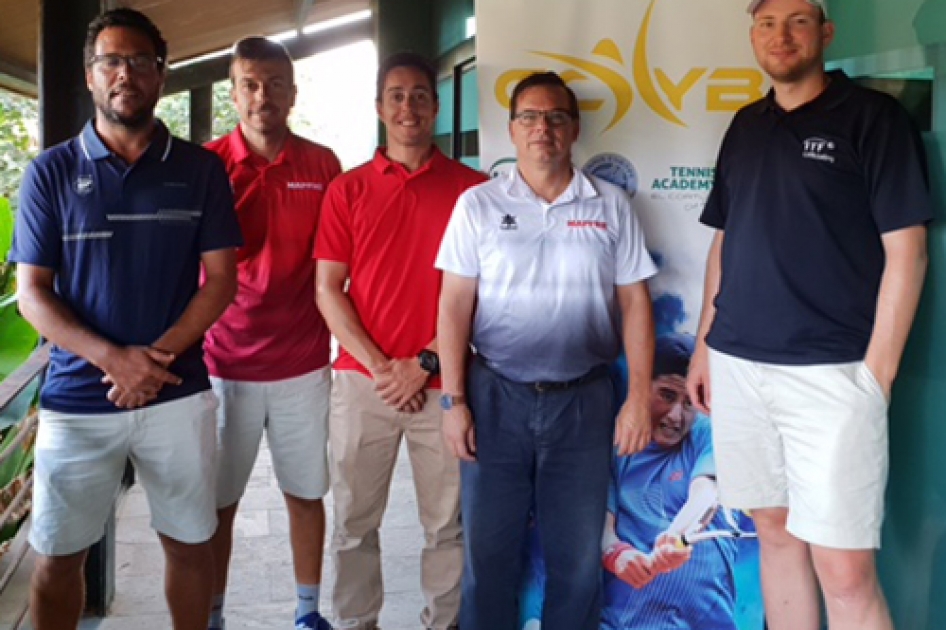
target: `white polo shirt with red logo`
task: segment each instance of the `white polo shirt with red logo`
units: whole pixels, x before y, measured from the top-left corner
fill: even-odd
[[[626,193],[614,185],[576,170],[568,188],[552,204],[538,198],[516,170],[466,191],[459,199],[440,249],[435,266],[444,271],[465,277],[478,278],[477,303],[471,339],[479,354],[490,367],[512,381],[568,381],[582,376],[595,367],[616,360],[621,348],[621,316],[615,286],[635,284],[654,275],[658,271],[646,248],[643,232]]]

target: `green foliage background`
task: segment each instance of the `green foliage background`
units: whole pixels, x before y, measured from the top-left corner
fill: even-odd
[[[156,109],[156,115],[166,124],[173,135],[186,139],[190,137],[189,124],[190,95],[187,91],[162,98]],[[213,129],[213,137],[216,138],[230,132],[239,122],[238,114],[232,104],[230,94],[230,81],[226,80],[215,83],[213,87],[213,110],[214,114]]]
[[[0,196],[9,199],[15,208],[20,181],[27,165],[38,152],[37,133],[38,114],[36,101],[0,89]],[[5,259],[6,249],[1,252]]]
[[[0,89],[0,196],[9,200],[14,210],[16,209],[19,186],[26,167],[39,152],[38,139],[38,105],[35,100]],[[189,94],[185,92],[162,98],[155,112],[168,126],[173,134],[183,138],[189,138]],[[213,130],[214,138],[231,131],[238,122],[238,116],[230,102],[229,81],[221,81],[214,85],[213,100],[215,116]],[[6,250],[0,241],[0,255],[5,255]]]

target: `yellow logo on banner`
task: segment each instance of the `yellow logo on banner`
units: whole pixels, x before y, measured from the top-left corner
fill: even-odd
[[[731,113],[748,104],[763,97],[764,77],[759,69],[722,67],[711,70],[705,67],[693,67],[678,81],[673,81],[662,69],[651,66],[647,51],[652,15],[657,0],[652,0],[646,13],[634,47],[631,75],[640,97],[652,111],[667,122],[684,127],[688,126],[681,118],[684,98],[706,77],[706,111]],[[597,61],[553,52],[530,51],[537,55],[567,64],[572,67],[560,73],[566,83],[587,80],[590,75],[607,85],[615,99],[615,110],[612,118],[604,131],[610,130],[625,117],[633,105],[634,91],[630,80],[620,73]],[[500,75],[495,84],[495,96],[500,105],[508,110],[512,86],[530,74],[545,70],[540,68],[510,70]],[[617,44],[612,39],[601,39],[592,51],[593,55],[625,67],[623,56]],[[584,111],[598,111],[605,105],[602,99],[584,99],[579,101],[579,108]]]

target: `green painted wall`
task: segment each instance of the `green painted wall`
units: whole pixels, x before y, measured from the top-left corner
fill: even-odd
[[[917,41],[916,31],[913,18],[918,15],[922,5],[946,5],[940,0],[828,0],[830,16],[841,28],[832,49],[834,55],[845,57],[895,50],[915,45]],[[939,39],[946,39],[946,33],[940,28]],[[930,11],[927,6],[923,12]]]
[[[454,115],[454,92],[452,79],[447,78],[438,82],[437,88],[440,104],[440,110],[435,124],[434,135],[447,135],[451,134]]]
[[[474,15],[474,0],[438,0],[433,3],[433,20],[435,53],[439,56],[451,50],[466,40],[466,23],[468,18]]]
[[[944,405],[942,395],[946,388],[942,357],[946,354],[946,331],[942,324],[946,308],[946,235],[942,224],[946,179],[946,161],[944,136],[942,130],[927,135],[927,145],[938,208],[937,221],[930,233],[930,268],[923,300],[894,392],[890,416],[891,457],[883,547],[879,557],[881,576],[899,630],[921,630],[946,628],[946,476],[946,425],[943,421]]]
[[[474,14],[474,0],[373,0],[371,5],[376,17],[377,38],[380,58],[398,50],[412,50],[435,59],[448,52],[466,40],[466,19]]]
[[[462,86],[462,96],[461,129],[464,131],[479,130],[479,98],[478,77],[476,67],[471,70],[464,73],[461,80]]]
[[[946,368],[946,325],[946,226],[943,221],[946,204],[946,57],[939,42],[946,42],[946,0],[829,0],[830,13],[837,26],[837,39],[829,51],[832,61],[854,74],[881,74],[904,73],[933,75],[934,110],[932,131],[925,134],[933,192],[937,205],[937,219],[930,231],[930,268],[924,296],[895,388],[890,416],[891,462],[883,545],[878,561],[882,580],[898,630],[946,630],[946,418]]]
[[[433,43],[433,5],[437,4],[437,0],[373,0],[371,6],[375,16],[379,61],[392,53],[402,51],[413,51],[430,57],[435,54]]]

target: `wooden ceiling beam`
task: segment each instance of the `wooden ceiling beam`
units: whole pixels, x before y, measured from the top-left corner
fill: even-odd
[[[0,59],[0,86],[20,94],[36,98],[38,96],[37,75],[35,71]]]

